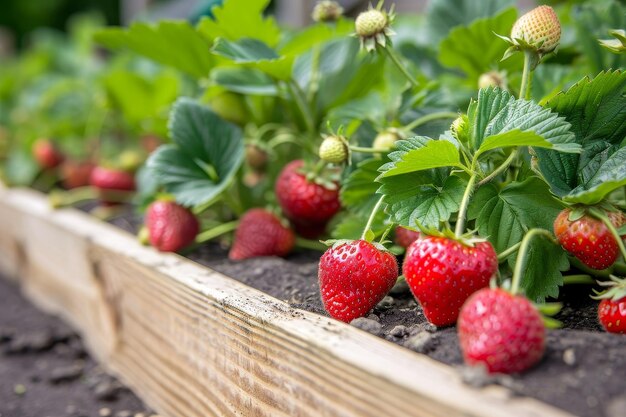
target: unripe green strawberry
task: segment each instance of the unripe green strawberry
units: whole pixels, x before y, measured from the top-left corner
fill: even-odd
[[[383,11],[375,9],[370,9],[360,14],[357,18],[355,23],[356,33],[361,37],[372,37],[384,31],[388,24],[388,19],[387,14]]]
[[[527,44],[531,46],[541,55],[551,52],[558,46],[561,34],[561,26],[558,18],[555,12],[550,6],[542,5],[521,16],[515,23],[512,29],[511,38],[514,44],[523,47]]]
[[[336,2],[336,1],[324,0],[318,2],[314,8],[312,15],[313,20],[317,22],[333,22],[338,20],[342,15],[344,10],[339,3]]]
[[[466,114],[462,114],[454,120],[450,128],[452,134],[454,138],[456,138],[459,142],[463,143],[467,143],[469,140],[469,120]]]
[[[264,171],[268,161],[268,156],[267,152],[256,144],[248,144],[245,149],[245,158],[248,165],[256,171],[262,172]]]
[[[393,148],[397,140],[401,137],[396,133],[392,131],[383,131],[377,135],[373,143],[373,148],[377,150],[383,151],[387,151]]]
[[[330,163],[339,164],[345,162],[349,157],[349,148],[346,141],[343,137],[333,135],[325,138],[319,149],[319,157],[323,160]]]

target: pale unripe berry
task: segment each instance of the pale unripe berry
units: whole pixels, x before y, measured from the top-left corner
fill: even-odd
[[[313,10],[312,17],[314,21],[319,22],[333,22],[339,20],[343,13],[343,9],[340,4],[335,1],[325,0],[317,3]]]
[[[458,141],[463,143],[467,143],[469,139],[469,120],[467,115],[460,115],[452,124],[450,128],[452,134]]]
[[[355,23],[356,33],[361,37],[366,38],[375,36],[378,34],[383,33],[389,22],[387,15],[385,12],[375,9],[370,9],[360,14],[357,18]]]
[[[329,136],[324,139],[319,149],[319,157],[323,160],[330,163],[339,164],[347,160],[349,155],[349,149],[347,144],[345,140],[340,137],[336,136]]]
[[[561,26],[558,18],[552,7],[543,5],[534,9],[520,17],[515,23],[512,29],[511,38],[516,45],[519,39],[534,47],[539,54],[545,54],[554,50],[559,44],[561,33]]]
[[[479,78],[478,83],[478,88],[482,89],[490,87],[497,87],[502,89],[506,88],[506,81],[503,75],[496,71],[491,71],[482,74]]]
[[[373,149],[381,151],[387,151],[393,148],[395,144],[400,138],[395,132],[389,131],[383,131],[377,135],[373,143]]]

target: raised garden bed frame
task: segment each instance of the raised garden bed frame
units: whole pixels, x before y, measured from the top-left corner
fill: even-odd
[[[43,194],[31,190],[2,188],[0,184],[0,273],[17,281],[30,300],[47,312],[60,315],[80,332],[92,354],[107,368],[131,388],[150,406],[166,417],[257,416],[285,417],[308,416],[330,416],[501,417],[566,417],[572,415],[534,399],[515,396],[503,386],[493,386],[477,389],[465,385],[456,371],[450,367],[329,318],[292,308],[287,304],[219,273],[174,254],[164,254],[139,244],[134,236],[73,209],[52,210]]]

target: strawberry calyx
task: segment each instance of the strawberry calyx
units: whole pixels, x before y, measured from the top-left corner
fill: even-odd
[[[470,247],[475,247],[479,243],[486,242],[489,241],[485,238],[475,235],[475,231],[470,231],[462,235],[457,235],[455,232],[448,228],[444,228],[441,230],[434,228],[426,228],[420,224],[416,223],[417,229],[409,227],[407,227],[408,229],[421,232],[425,236],[439,237],[444,238],[458,242],[465,246]]]
[[[590,297],[596,300],[601,300],[605,299],[614,301],[618,301],[626,297],[626,278],[620,278],[614,275],[610,275],[610,281],[597,281],[597,284],[605,288],[605,290],[601,291],[593,290],[595,294]]]
[[[378,250],[382,252],[391,253],[391,251],[386,248],[384,244],[380,242],[376,242],[365,239],[328,239],[330,240],[320,241],[322,244],[333,249],[335,249],[343,245],[349,244],[355,242],[364,241],[374,246]]]
[[[369,8],[358,16],[355,22],[355,32],[353,36],[359,37],[362,49],[364,49],[368,52],[374,51],[378,45],[385,49],[390,37],[396,34],[390,27],[395,19],[395,5],[392,5],[388,12],[383,10],[384,0],[380,0],[375,8],[370,4]]]
[[[323,187],[329,190],[338,190],[341,171],[340,167],[330,167],[327,162],[321,159],[314,165],[309,162],[305,161],[303,165],[295,171],[304,176],[308,182],[314,183]]]

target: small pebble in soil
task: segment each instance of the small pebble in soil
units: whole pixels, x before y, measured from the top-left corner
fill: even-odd
[[[26,386],[22,384],[16,384],[14,388],[14,393],[17,395],[21,396],[25,394],[27,390]]]
[[[481,388],[494,383],[495,382],[495,378],[489,374],[484,366],[472,366],[464,365],[457,368],[459,371],[462,381],[466,384],[473,387],[477,388]]]
[[[408,331],[405,325],[398,325],[394,327],[389,331],[390,335],[394,337],[401,338],[408,334]]]
[[[575,350],[572,348],[567,348],[563,353],[563,359],[564,363],[570,366],[574,366],[576,363],[576,359]]]
[[[31,352],[43,352],[52,348],[55,343],[54,337],[50,331],[36,331],[38,332],[27,333],[19,335],[12,339],[5,350],[5,354],[19,354]]]
[[[115,417],[132,417],[133,415],[134,414],[127,410],[123,410],[115,413]]]
[[[53,384],[57,384],[65,382],[69,382],[77,379],[82,376],[84,369],[84,363],[78,362],[73,364],[59,367],[53,369],[48,379]]]
[[[102,417],[107,417],[111,416],[112,412],[111,409],[107,408],[101,408],[99,411],[99,416]]]
[[[349,323],[353,326],[360,329],[375,335],[380,335],[382,330],[382,326],[379,322],[366,318],[362,317],[353,320]]]
[[[626,396],[622,396],[613,399],[609,402],[606,408],[606,417],[622,417],[626,416]]]
[[[425,353],[433,349],[436,345],[437,340],[436,336],[426,331],[422,331],[408,338],[404,343],[405,347],[419,353]]]
[[[380,318],[377,315],[373,314],[369,314],[367,317],[368,319],[373,320],[377,322],[380,322]]]
[[[120,388],[118,383],[112,379],[105,379],[95,384],[94,390],[94,394],[97,399],[101,401],[114,401],[117,399]]]

